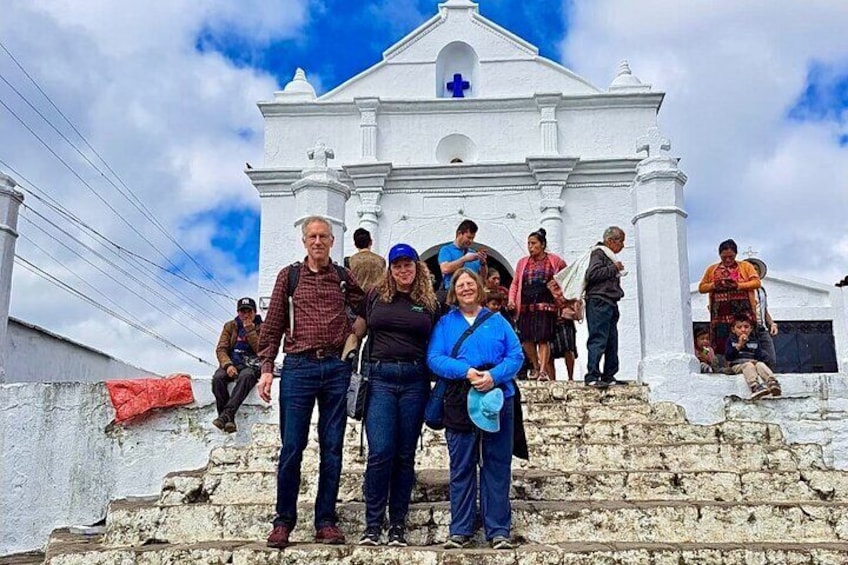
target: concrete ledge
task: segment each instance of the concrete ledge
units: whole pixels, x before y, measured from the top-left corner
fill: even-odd
[[[750,393],[741,376],[717,375],[694,373],[688,378],[669,378],[651,381],[650,401],[671,401],[683,407],[690,422],[700,424],[712,424],[729,420],[748,420],[779,424],[788,443],[814,443],[822,446],[825,463],[839,469],[848,470],[848,376],[838,373],[776,375],[784,392],[780,398],[766,397],[757,401],[749,401]]]
[[[4,454],[0,470],[0,516],[0,555],[42,548],[52,530],[60,526],[92,524],[104,518],[108,501],[119,497],[157,495],[166,473],[205,466],[213,447],[247,443],[252,423],[278,421],[276,397],[269,408],[253,391],[238,414],[239,432],[228,436],[211,426],[215,411],[210,377],[194,379],[192,384],[196,402],[189,406],[155,411],[125,425],[109,426],[115,415],[103,383],[16,383],[0,385],[0,450]]]

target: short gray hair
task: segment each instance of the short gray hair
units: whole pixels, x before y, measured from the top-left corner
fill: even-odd
[[[625,233],[622,229],[617,226],[610,226],[604,231],[603,236],[603,241],[613,240],[614,241],[619,241],[625,239]]]
[[[322,216],[318,215],[313,215],[305,218],[301,224],[302,234],[304,238],[306,237],[308,228],[311,224],[316,223],[321,223],[325,224],[328,228],[330,235],[334,237],[332,225],[329,220]]]

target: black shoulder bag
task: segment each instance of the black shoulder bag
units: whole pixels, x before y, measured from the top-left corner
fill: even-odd
[[[439,377],[432,391],[425,409],[424,421],[427,426],[434,430],[440,430],[447,427],[457,431],[467,431],[456,426],[462,424],[456,420],[458,419],[453,406],[456,400],[452,400],[452,408],[448,410],[448,399],[454,399],[461,393],[463,401],[462,410],[469,425],[473,425],[468,417],[465,397],[471,384],[466,379],[458,380],[450,380]],[[454,346],[450,356],[456,358],[461,346],[467,338],[489,318],[495,313],[491,311],[487,311],[479,316],[475,321],[460,337]]]

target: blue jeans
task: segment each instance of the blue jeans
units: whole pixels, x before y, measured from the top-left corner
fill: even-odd
[[[597,380],[611,381],[619,370],[618,347],[618,334],[617,325],[620,315],[618,305],[596,297],[589,297],[586,304],[586,317],[589,333],[587,342],[588,360],[587,374],[585,378],[586,382]],[[602,355],[604,359],[604,367],[603,372],[599,369]]]
[[[477,492],[477,473],[478,461],[480,468],[479,475],[480,507],[486,539],[490,540],[497,536],[509,537],[511,528],[511,510],[509,498],[513,444],[513,397],[506,399],[500,413],[500,430],[496,433],[479,431],[467,433],[445,431],[450,457],[450,500],[451,514],[450,535],[472,536],[474,532]]]
[[[414,468],[416,444],[422,428],[424,410],[430,393],[430,384],[425,362],[416,363],[392,362],[375,362],[368,365],[370,379],[365,424],[368,446],[368,457],[363,490],[366,503],[366,527],[382,527],[388,503],[389,525],[404,525],[408,511],[412,489],[415,481]]]
[[[293,529],[297,520],[297,503],[301,479],[302,454],[307,445],[312,413],[317,399],[319,413],[318,430],[320,457],[318,489],[315,504],[315,529],[337,523],[336,507],[342,464],[344,434],[346,423],[346,395],[350,380],[351,364],[334,357],[317,360],[293,354],[285,356],[280,386],[280,422],[282,446],[278,465],[276,513],[274,525],[285,525]]]

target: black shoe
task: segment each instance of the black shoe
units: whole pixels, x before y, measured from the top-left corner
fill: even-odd
[[[226,423],[224,424],[223,431],[229,434],[234,433],[237,431],[237,427],[233,419],[228,419]]]
[[[388,546],[397,547],[407,547],[408,543],[405,537],[405,530],[403,525],[394,525],[389,527],[388,536]]]
[[[607,378],[602,377],[601,381],[605,383],[609,386],[621,385],[625,385],[628,384],[624,381],[621,381],[614,378],[613,377]]]
[[[604,389],[608,387],[609,383],[600,379],[585,379],[585,386],[600,389]]]
[[[365,531],[361,537],[359,541],[359,545],[364,546],[376,546],[380,545],[382,532],[380,527],[367,527]]]

